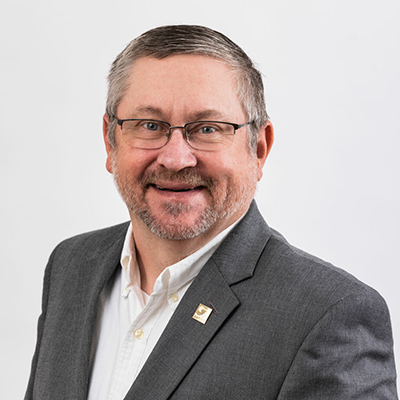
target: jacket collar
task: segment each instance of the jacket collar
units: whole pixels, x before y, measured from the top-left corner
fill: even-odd
[[[242,220],[219,247],[212,257],[222,275],[228,284],[231,285],[252,276],[257,262],[265,246],[271,235],[271,230],[261,215],[254,200],[253,200],[247,213]]]

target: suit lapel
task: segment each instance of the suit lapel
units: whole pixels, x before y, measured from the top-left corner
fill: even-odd
[[[259,213],[254,201],[247,214],[229,235],[206,264],[187,291],[152,352],[125,398],[127,400],[142,399],[152,399],[162,400],[167,399],[176,388],[224,322],[240,305],[239,301],[230,286],[244,279],[248,279],[252,276],[258,259],[270,235],[269,229]],[[192,318],[200,303],[214,309],[204,325]]]
[[[120,232],[116,232],[101,243],[97,243],[99,250],[81,269],[81,274],[78,287],[79,287],[77,297],[81,299],[82,308],[82,313],[80,317],[81,324],[77,355],[75,362],[76,379],[78,391],[77,396],[78,399],[86,399],[87,395],[89,376],[89,368],[90,354],[96,322],[100,294],[107,283],[112,277],[118,267],[124,239],[128,224],[124,224]]]

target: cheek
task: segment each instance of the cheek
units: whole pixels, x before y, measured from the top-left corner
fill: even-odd
[[[248,178],[246,177],[254,177],[255,169],[258,170],[256,157],[251,157],[249,153],[240,152],[240,154],[227,158],[221,157],[220,159],[216,158],[214,162],[214,171],[220,171],[220,175],[230,176],[233,181],[238,181],[243,180]]]
[[[144,171],[148,168],[155,162],[156,158],[154,151],[135,149],[128,148],[114,152],[114,156],[112,160],[112,164],[118,168],[119,173],[123,173],[132,176],[138,176],[142,175]]]

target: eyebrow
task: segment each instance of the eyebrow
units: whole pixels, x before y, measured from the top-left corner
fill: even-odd
[[[136,118],[139,116],[136,114],[145,114],[145,116],[149,116],[153,117],[154,116],[161,119],[164,118],[164,115],[160,108],[156,107],[148,106],[140,106],[130,113],[132,118],[134,117]]]
[[[133,118],[143,117],[142,116],[154,118],[166,121],[167,118],[161,109],[157,107],[149,106],[141,106],[132,111],[131,116]],[[203,120],[212,119],[216,120],[226,118],[226,116],[219,111],[214,109],[205,109],[207,110],[200,111],[189,115],[189,122]]]
[[[227,117],[225,115],[218,111],[213,109],[210,109],[208,110],[201,111],[191,115],[192,118],[190,119],[193,121],[199,120],[216,119],[223,119]]]

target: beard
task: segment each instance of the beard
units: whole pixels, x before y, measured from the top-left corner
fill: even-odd
[[[113,177],[117,188],[130,213],[139,217],[152,233],[163,239],[176,240],[184,240],[194,238],[205,232],[217,222],[228,218],[235,213],[248,207],[254,195],[257,183],[257,169],[256,162],[253,162],[249,176],[241,181],[229,175],[222,175],[216,178],[201,175],[196,168],[189,168],[174,172],[164,168],[156,171],[146,171],[137,179],[120,172],[115,155],[112,158]],[[189,223],[184,217],[197,212],[196,206],[187,203],[164,201],[161,206],[164,214],[169,217],[167,222],[163,221],[155,215],[146,198],[147,190],[158,182],[172,182],[197,187],[207,190],[211,200],[210,204],[202,209],[196,219]]]

